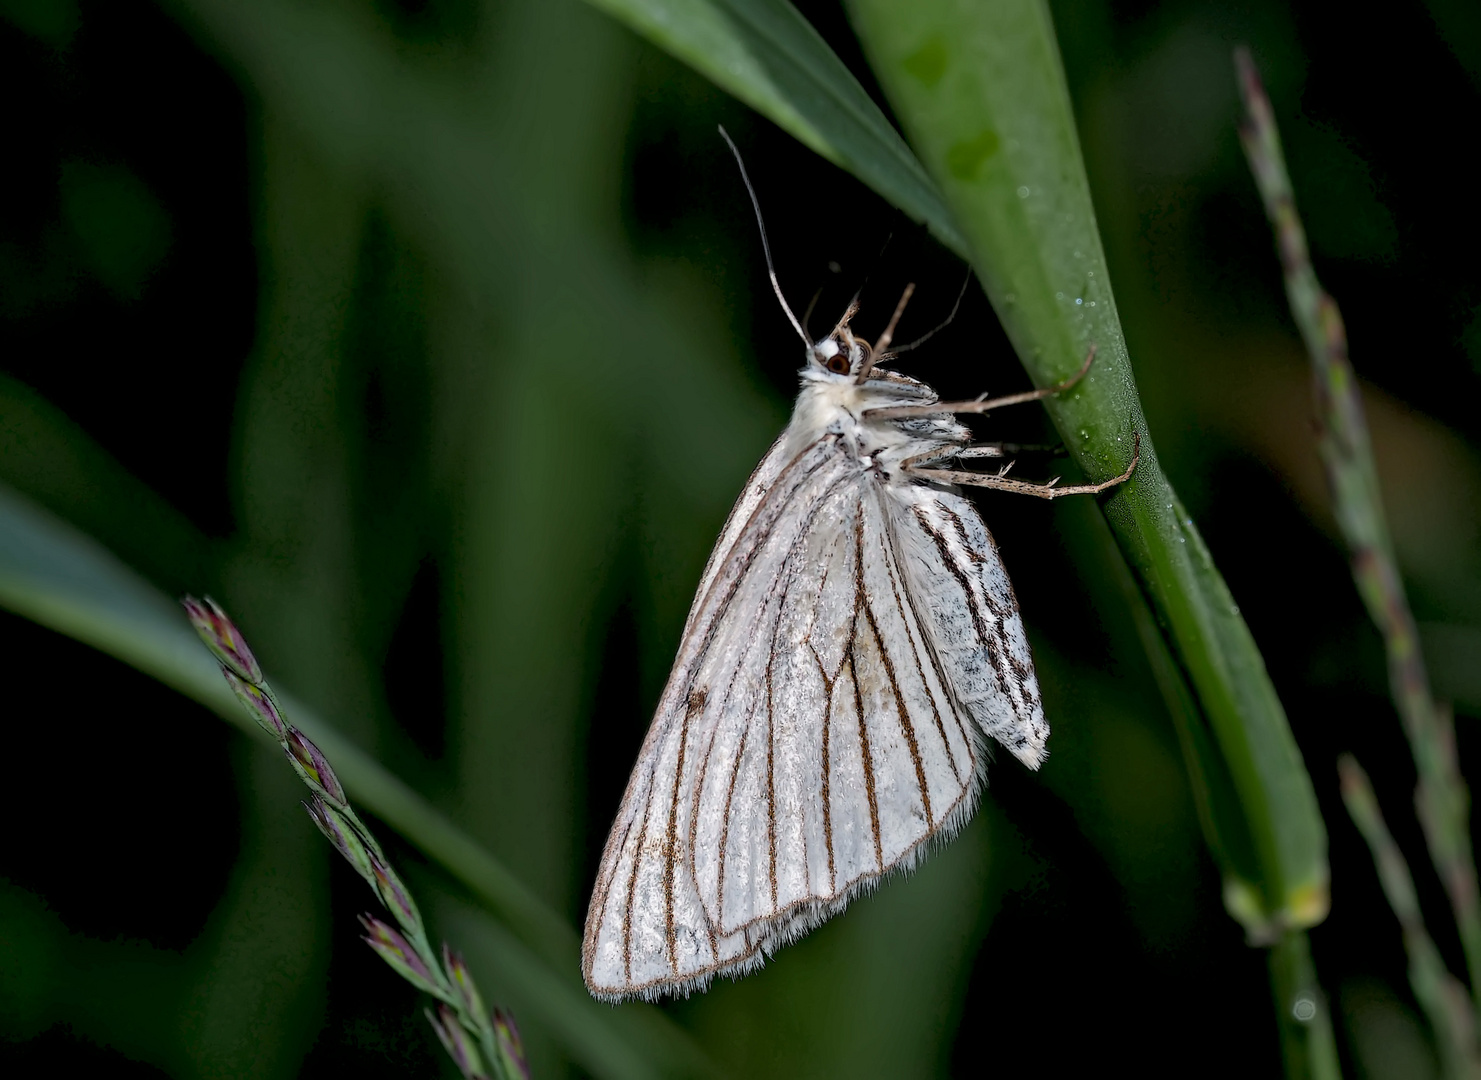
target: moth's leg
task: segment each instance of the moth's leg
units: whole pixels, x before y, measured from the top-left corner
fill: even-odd
[[[1081,380],[1091,367],[1096,354],[1096,345],[1091,345],[1081,369],[1070,378],[1054,386],[993,399],[983,398],[967,402],[940,402],[928,405],[897,406],[866,410],[863,415],[869,419],[878,420],[944,414],[985,413],[998,408],[1040,400],[1060,393],[1071,388]]]
[[[963,447],[950,445],[940,447],[906,458],[901,464],[902,470],[916,470],[964,458],[991,457],[995,458],[1005,456],[999,444],[984,444],[980,446]]]
[[[959,470],[920,468],[908,469],[910,475],[931,481],[996,489],[1048,499],[1077,494],[1096,494],[1125,482],[1133,475],[1139,461],[1140,449],[1140,437],[1138,432],[1134,437],[1134,454],[1131,463],[1121,475],[1097,484],[1058,486],[1058,478],[1041,485],[1007,477],[1008,466],[997,474],[982,474]]]
[[[987,458],[998,459],[1013,457],[1021,453],[1062,451],[1064,446],[1035,445],[1001,442],[976,444],[967,447],[938,449],[907,458],[901,463],[904,470],[917,469],[952,460],[977,459]]]
[[[974,444],[960,450],[954,455],[958,458],[994,458],[1015,457],[1022,454],[1035,453],[1044,453],[1062,455],[1065,451],[1064,444],[1022,444],[1007,442]]]

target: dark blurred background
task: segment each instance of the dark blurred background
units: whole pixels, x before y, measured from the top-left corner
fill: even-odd
[[[0,0],[4,167],[0,172],[0,479],[96,538],[169,593],[211,591],[239,619],[268,671],[455,817],[575,925],[710,543],[746,474],[785,419],[801,349],[768,292],[751,208],[715,125],[734,134],[757,184],[783,286],[820,332],[861,289],[860,332],[875,335],[907,280],[919,288],[900,335],[922,334],[950,311],[966,268],[869,191],[651,45],[576,0],[171,0]],[[1128,344],[1160,453],[1257,637],[1318,790],[1332,839],[1333,914],[1311,937],[1349,1076],[1424,1077],[1436,1066],[1408,988],[1399,930],[1335,791],[1335,756],[1351,749],[1369,769],[1416,872],[1432,931],[1457,971],[1460,952],[1412,814],[1413,771],[1387,695],[1383,657],[1336,542],[1314,445],[1306,370],[1266,225],[1239,148],[1231,47],[1250,43],[1272,95],[1319,273],[1345,312],[1399,552],[1439,694],[1455,703],[1462,762],[1474,776],[1481,697],[1481,284],[1471,151],[1481,85],[1481,14],[1458,0],[1393,5],[1359,17],[1345,4],[1060,1],[1052,5]],[[978,820],[912,878],[894,881],[750,977],[666,1008],[736,1075],[1065,1075],[1126,1061],[1142,1075],[1271,1075],[1281,1067],[1263,960],[1224,913],[1167,716],[1132,629],[1126,572],[1092,501],[1034,504],[989,492],[977,500],[1000,543],[1028,621],[1054,732],[1041,774],[999,760]],[[13,1077],[85,1070],[119,1076],[451,1076],[410,992],[355,939],[368,896],[305,821],[290,772],[198,706],[87,648],[3,614],[0,626],[7,770],[0,794],[0,1070]],[[976,285],[952,325],[900,365],[953,397],[1028,385]],[[499,971],[477,967],[477,920],[413,851],[396,848],[440,933],[467,944],[486,995],[502,997]],[[798,5],[883,105],[841,7]],[[993,416],[992,438],[1054,441],[1040,411]],[[526,1024],[537,1076],[573,1075],[549,1031]],[[1052,455],[1019,466],[1037,477],[1066,468]]]

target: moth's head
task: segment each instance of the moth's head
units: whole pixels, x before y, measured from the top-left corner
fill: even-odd
[[[808,348],[808,362],[803,372],[804,377],[831,382],[838,381],[857,380],[864,369],[873,350],[869,342],[855,335],[849,325],[860,309],[856,297],[849,305],[830,333]]]
[[[856,376],[861,369],[869,352],[868,343],[854,337],[847,327],[841,326],[831,334],[809,347],[806,373],[821,378],[846,379]]]

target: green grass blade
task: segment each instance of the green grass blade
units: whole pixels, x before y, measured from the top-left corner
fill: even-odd
[[[176,508],[134,475],[80,429],[77,423],[29,386],[0,373],[0,484],[6,484],[104,542],[130,565],[164,588],[202,587],[211,572],[211,545]]]
[[[498,973],[560,1033],[573,1057],[594,1075],[613,1077],[679,1076],[708,1073],[702,1054],[682,1031],[651,1007],[629,1005],[617,1010],[590,999],[578,977],[578,936],[501,865],[422,798],[302,704],[283,693],[282,702],[296,724],[323,749],[354,798],[446,870],[478,899],[494,921],[510,967]],[[86,536],[0,486],[0,606],[107,653],[201,703],[254,738],[267,739],[238,703],[176,604]]]
[[[1110,284],[1048,7],[1037,0],[1008,0],[984,6],[937,0],[901,4],[878,0],[853,0],[849,7],[870,59],[927,169],[937,178],[971,244],[978,273],[1022,361],[1039,386],[1060,381],[1076,371],[1092,342],[1100,349],[1093,371],[1073,390],[1047,403],[1051,416],[1087,477],[1097,481],[1119,474],[1131,459],[1133,432],[1142,433],[1142,458],[1135,477],[1104,503],[1108,519],[1198,700],[1200,729],[1184,739],[1192,775],[1205,787],[1212,847],[1224,866],[1227,905],[1255,940],[1275,941],[1285,929],[1315,924],[1329,904],[1326,837],[1311,784],[1258,650],[1203,542],[1161,469],[1139,402]]]
[[[915,220],[925,224],[942,243],[965,257],[969,249],[935,183],[882,112],[815,30],[787,0],[589,0],[596,6],[685,62],[783,128],[820,155],[845,168]]]

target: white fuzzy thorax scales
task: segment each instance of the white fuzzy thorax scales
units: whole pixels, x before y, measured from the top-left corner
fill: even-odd
[[[871,410],[936,404],[935,391],[921,382],[870,367],[866,349],[842,325],[810,350],[792,420],[749,479],[710,558],[686,624],[682,644],[605,849],[585,928],[582,970],[591,993],[608,1000],[691,992],[718,974],[741,975],[833,914],[888,873],[913,866],[931,841],[951,837],[969,817],[982,784],[989,737],[1033,769],[1043,760],[1048,730],[1016,600],[990,535],[972,504],[944,485],[912,473],[949,463],[968,444],[970,432],[947,413],[877,416]]]

